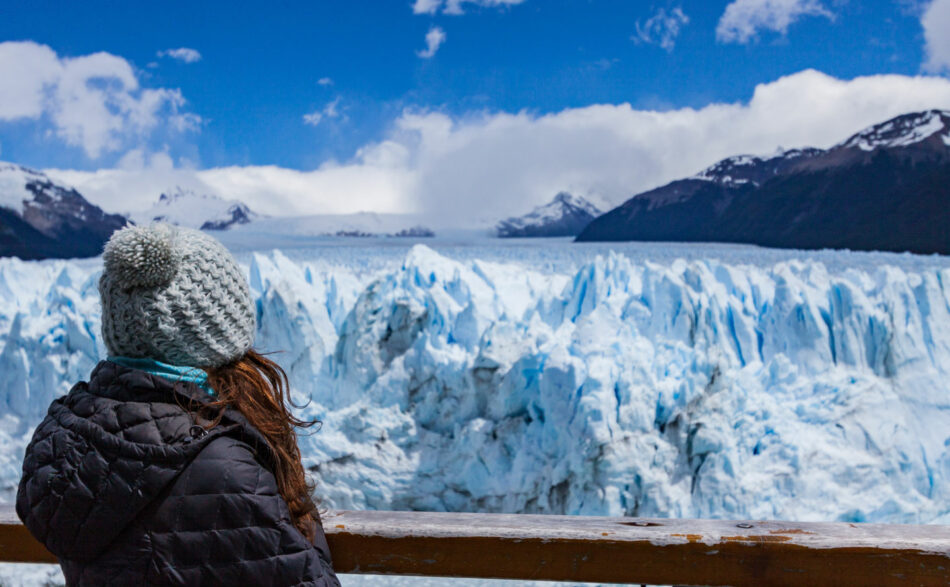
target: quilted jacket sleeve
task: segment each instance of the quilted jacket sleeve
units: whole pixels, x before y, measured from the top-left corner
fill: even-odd
[[[279,494],[274,476],[255,459],[252,449],[240,440],[223,436],[211,442],[180,475],[162,498],[146,523],[152,546],[153,557],[149,572],[150,578],[161,584],[180,585],[270,585],[331,586],[340,584],[333,573],[322,528],[318,528],[318,548],[309,542],[292,523],[287,505]]]

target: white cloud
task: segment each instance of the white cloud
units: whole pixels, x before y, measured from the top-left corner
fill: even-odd
[[[304,115],[303,118],[304,123],[313,126],[317,126],[325,119],[333,119],[340,118],[341,114],[338,109],[338,106],[341,98],[338,97],[327,104],[322,109]]]
[[[432,58],[446,39],[446,33],[439,27],[431,27],[425,37],[427,48],[416,52],[419,57],[426,59]]]
[[[188,181],[199,182],[215,192],[243,200],[253,208],[272,215],[363,212],[424,212],[447,223],[463,224],[524,213],[564,189],[615,205],[640,192],[695,173],[724,157],[742,153],[771,154],[777,147],[830,146],[865,127],[908,111],[950,107],[950,81],[941,77],[881,75],[843,81],[809,69],[756,87],[749,101],[741,103],[713,103],[699,109],[685,108],[665,112],[634,109],[630,104],[595,105],[542,115],[528,113],[476,113],[456,118],[440,112],[406,111],[395,120],[383,140],[365,145],[350,161],[326,163],[314,171],[303,172],[273,167],[233,167],[196,171],[167,168],[167,156],[143,170],[112,169],[95,172],[70,172],[63,176],[94,201],[116,211],[115,202],[146,208],[167,186]],[[158,164],[166,165],[163,171],[152,170]]]
[[[189,48],[181,47],[182,48],[162,50],[157,53],[157,57],[167,57],[181,61],[185,63],[193,63],[201,60],[202,56],[197,50]]]
[[[468,4],[481,7],[505,7],[520,4],[525,0],[415,0],[412,11],[416,14],[435,14],[441,10],[445,14],[459,15],[464,14],[463,5]]]
[[[322,111],[315,111],[310,113],[303,115],[303,123],[309,125],[314,126],[318,126],[323,119],[323,115]]]
[[[43,114],[45,108],[47,90],[56,84],[62,73],[63,67],[55,52],[46,46],[28,42],[0,42],[0,121],[22,118],[37,118]]]
[[[171,130],[182,131],[197,128],[201,120],[197,115],[180,112],[186,102],[178,89],[141,89],[133,67],[122,58],[102,52],[74,58],[61,58],[49,47],[31,42],[0,42],[0,123],[22,119],[35,120],[69,145],[81,147],[90,158],[96,158],[104,152],[119,150],[131,139],[144,137],[162,123],[167,123]]]
[[[689,18],[680,7],[676,7],[667,12],[664,8],[660,8],[654,15],[642,24],[638,21],[635,26],[635,34],[630,38],[638,43],[655,44],[668,51],[672,51],[675,45],[675,41],[682,27],[689,23]]]
[[[93,172],[50,169],[46,170],[52,178],[76,187],[94,203],[109,211],[126,213],[146,210],[156,201],[161,193],[176,185],[202,192],[245,201],[254,211],[277,216],[292,214],[330,214],[362,211],[397,212],[414,209],[412,200],[414,176],[408,160],[409,153],[405,145],[383,140],[360,152],[348,163],[329,161],[312,171],[300,171],[272,166],[224,167],[198,171],[176,162],[165,153],[146,153],[137,149],[126,155],[115,168],[98,170]]]
[[[414,14],[435,14],[443,6],[443,0],[416,0],[413,6],[413,10]]]
[[[935,72],[945,72],[950,71],[950,0],[933,0],[924,10],[921,19],[925,40],[925,50],[927,58],[924,66],[925,70]]]
[[[823,16],[831,19],[835,16],[824,6],[821,0],[733,0],[726,8],[718,23],[716,31],[717,39],[721,42],[747,43],[756,38],[760,30],[774,31],[783,35],[787,33],[789,26],[803,16]]]
[[[323,77],[318,80],[318,85],[323,86],[331,86],[335,83],[334,82],[330,77]]]
[[[180,184],[184,187],[196,187],[195,171],[184,166],[176,166],[172,158],[165,152],[150,153],[140,149],[132,149],[121,158],[115,168],[93,172],[82,172],[70,170],[50,170],[51,177],[69,185],[81,186],[81,193],[93,202],[108,211],[122,213],[145,210],[157,200],[161,192],[171,186]]]

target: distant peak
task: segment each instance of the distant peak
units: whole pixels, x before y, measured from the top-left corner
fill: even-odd
[[[176,185],[160,194],[158,200],[149,210],[133,213],[133,221],[140,223],[159,221],[192,228],[215,230],[223,230],[237,224],[247,224],[259,216],[240,200],[227,200],[216,194],[202,193],[192,189]]]
[[[935,109],[925,111],[905,114],[867,128],[854,135],[837,146],[843,148],[857,148],[867,152],[879,148],[885,148],[906,147],[924,141],[937,134],[940,135],[944,144],[950,146],[950,111]]]
[[[523,216],[509,218],[500,222],[496,227],[499,236],[557,236],[576,235],[588,222],[602,213],[596,206],[584,198],[562,190],[549,203],[537,207],[529,213]]]
[[[596,215],[600,215],[600,210],[587,199],[570,193],[566,191],[561,191],[553,198],[551,202],[535,209],[536,212],[547,208],[556,206],[576,208],[590,211]]]

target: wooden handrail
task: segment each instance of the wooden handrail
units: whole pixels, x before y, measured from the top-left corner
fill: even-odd
[[[950,580],[950,527],[946,526],[622,518],[567,516],[368,511],[331,511],[324,514],[323,522],[338,573],[350,573],[553,580],[584,582],[713,585],[946,585]],[[9,506],[0,506],[0,562],[56,562],[54,558],[25,530]]]

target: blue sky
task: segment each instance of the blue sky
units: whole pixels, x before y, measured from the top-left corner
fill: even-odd
[[[77,56],[104,51],[123,57],[141,70],[144,85],[181,88],[190,109],[206,120],[198,136],[186,137],[173,147],[207,165],[270,164],[310,169],[328,156],[347,157],[361,144],[377,136],[395,115],[408,106],[435,108],[460,115],[470,110],[553,111],[592,104],[629,102],[637,107],[665,109],[747,99],[756,84],[810,67],[843,78],[886,72],[917,74],[922,63],[923,37],[919,18],[904,4],[891,0],[851,1],[837,7],[834,19],[805,15],[784,34],[765,31],[748,44],[716,42],[716,27],[727,2],[648,3],[625,0],[532,0],[503,8],[463,6],[466,15],[413,14],[411,2],[159,2],[10,3],[0,20],[0,39],[31,40],[48,45],[61,56]],[[86,169],[103,164],[77,153],[59,152],[48,158],[49,142],[20,135],[4,143],[4,155],[42,166],[67,164]],[[661,8],[680,7],[688,19],[671,50],[630,39],[642,25]],[[342,117],[313,127],[302,124],[302,115],[322,108],[337,98]],[[431,59],[417,57],[429,27],[444,29],[447,39]],[[158,51],[180,47],[197,49],[202,58],[193,64],[156,56]],[[333,85],[318,84],[329,77]]]
[[[768,0],[653,2],[610,0],[436,0],[313,2],[53,2],[7,3],[0,11],[0,41],[30,42],[49,49],[61,65],[103,51],[117,58],[98,72],[129,66],[118,99],[126,96],[151,119],[136,126],[132,114],[102,120],[106,128],[92,128],[80,108],[71,120],[48,98],[30,114],[0,111],[0,159],[41,167],[90,172],[164,160],[175,169],[272,166],[305,172],[336,164],[362,163],[366,153],[395,138],[416,159],[417,139],[403,137],[407,115],[445,116],[457,130],[471,124],[482,129],[501,115],[526,114],[532,121],[602,105],[628,105],[634,112],[702,110],[716,104],[751,104],[757,87],[812,69],[842,82],[884,74],[943,80],[950,54],[942,35],[946,0],[915,2],[911,0]],[[118,85],[104,74],[86,78],[87,87]],[[0,78],[0,93],[19,82],[13,73]],[[154,90],[159,107],[143,106],[145,90]],[[427,54],[427,34],[442,38]],[[160,52],[188,48],[176,58]],[[588,181],[580,191],[598,192]],[[0,44],[0,72],[5,62]],[[782,144],[780,134],[769,144]]]

